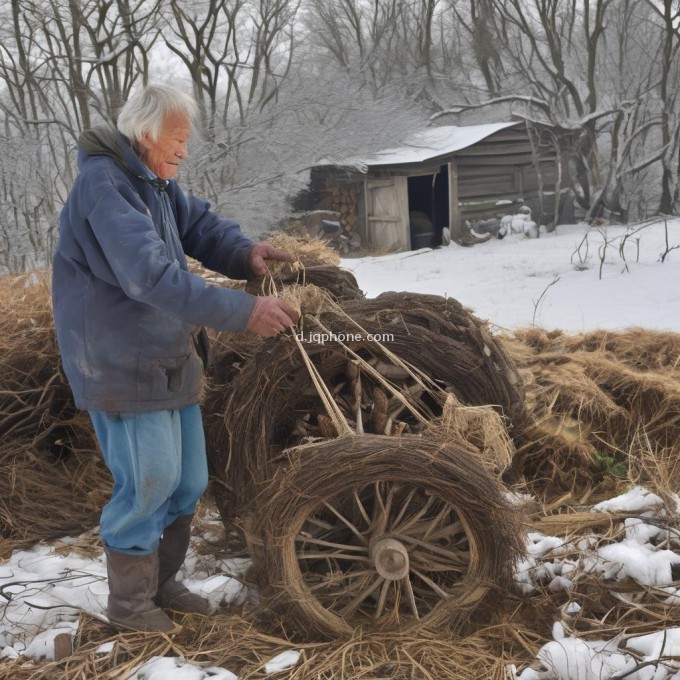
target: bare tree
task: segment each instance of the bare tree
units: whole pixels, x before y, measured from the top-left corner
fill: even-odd
[[[237,113],[239,122],[243,124],[253,109],[261,110],[275,97],[290,68],[296,43],[293,28],[300,0],[210,0],[200,5],[170,0],[173,18],[172,37],[166,38],[166,45],[184,64],[192,81],[194,93],[202,108],[204,133],[211,137],[219,127],[226,126],[232,113]]]
[[[677,37],[671,30],[676,18],[677,0],[664,0],[661,6],[653,0],[511,0],[484,0],[468,8],[461,0],[449,0],[461,25],[465,27],[473,46],[481,31],[494,46],[494,58],[475,58],[488,90],[472,101],[461,98],[438,115],[494,106],[566,132],[555,137],[559,153],[570,158],[570,181],[574,196],[589,216],[599,215],[605,209],[626,220],[634,195],[641,200],[636,189],[643,177],[653,177],[655,165],[666,159],[666,177],[670,180],[676,174],[669,159],[675,156],[677,140],[674,119],[677,66]],[[476,13],[484,20],[483,30],[469,19]],[[660,205],[668,207],[670,192],[667,187]],[[659,107],[661,102],[667,113],[666,123]]]
[[[45,263],[52,249],[58,210],[73,179],[75,142],[80,131],[100,118],[111,119],[135,82],[147,74],[148,51],[157,38],[156,23],[159,0],[139,0],[133,4],[126,0],[69,0],[65,3],[57,0],[12,1],[0,11],[0,81],[3,87],[0,97],[0,119],[4,132],[3,147],[20,154],[20,162],[11,161],[3,168],[8,178],[2,185],[2,202],[11,208],[3,225],[11,247],[0,250],[0,262],[9,271],[30,263]],[[2,164],[8,163],[7,157],[3,155]]]
[[[661,147],[657,157],[650,159],[650,163],[662,159],[661,195],[659,211],[664,214],[670,214],[677,205],[680,189],[678,181],[678,172],[680,168],[680,126],[677,91],[680,74],[677,63],[678,49],[680,45],[680,32],[677,27],[680,16],[680,3],[676,0],[664,0],[660,3],[647,0],[649,7],[658,17],[662,30],[662,37],[660,53],[660,71],[658,83],[658,98],[660,111]]]

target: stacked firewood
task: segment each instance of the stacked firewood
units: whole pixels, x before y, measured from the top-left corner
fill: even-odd
[[[340,224],[344,235],[354,242],[360,243],[361,239],[357,230],[358,224],[358,209],[359,195],[357,185],[347,185],[345,186],[334,186],[332,189],[332,203],[333,209],[340,213]]]

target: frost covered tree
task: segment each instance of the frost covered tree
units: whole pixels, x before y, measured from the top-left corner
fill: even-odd
[[[3,229],[7,243],[0,251],[0,268],[11,271],[45,264],[53,246],[58,211],[74,175],[74,150],[78,132],[98,119],[110,118],[136,82],[146,75],[148,52],[154,42],[158,3],[146,0],[131,2],[127,0],[71,0],[67,3],[45,0],[23,1],[0,4],[0,121],[3,131],[2,178]]]
[[[396,142],[430,115],[435,123],[462,124],[503,120],[515,114],[533,123],[570,164],[563,180],[587,214],[594,216],[605,210],[622,219],[677,211],[680,202],[679,1],[673,0],[259,0],[7,0],[0,2],[0,114],[2,158],[0,267],[15,269],[46,261],[54,235],[57,213],[75,172],[75,143],[80,130],[102,119],[111,119],[132,90],[153,79],[183,82],[201,103],[202,119],[183,183],[251,227],[262,228],[283,216],[285,196],[305,181],[305,168],[322,158],[349,158]]]
[[[678,4],[676,0],[483,0],[484,11],[476,12],[485,29],[464,20],[472,15],[475,4],[451,1],[474,46],[482,33],[494,46],[491,57],[476,58],[488,92],[472,98],[455,97],[440,115],[497,107],[535,122],[545,123],[562,132],[554,139],[571,161],[570,184],[574,197],[591,217],[606,209],[623,220],[656,210],[668,213],[673,209],[670,184],[677,188],[677,173],[669,161],[677,149],[678,129],[675,96],[678,74],[677,35]],[[657,185],[663,162],[662,192],[655,207],[645,204]]]

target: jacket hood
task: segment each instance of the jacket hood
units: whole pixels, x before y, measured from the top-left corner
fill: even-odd
[[[121,167],[135,176],[144,179],[149,178],[149,171],[132,147],[128,138],[123,135],[114,127],[108,124],[103,124],[89,129],[82,132],[78,140],[79,154],[77,160],[80,168],[89,156],[109,156]]]

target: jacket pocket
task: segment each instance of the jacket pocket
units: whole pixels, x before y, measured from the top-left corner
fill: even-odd
[[[167,357],[153,361],[151,365],[152,373],[152,398],[161,398],[181,393],[185,385],[186,374],[190,355],[186,354],[178,357]]]
[[[181,402],[185,399],[195,399],[201,389],[203,376],[203,367],[201,361],[192,349],[188,354],[172,357],[140,359],[138,371],[137,386],[137,403],[152,405],[156,402]]]

